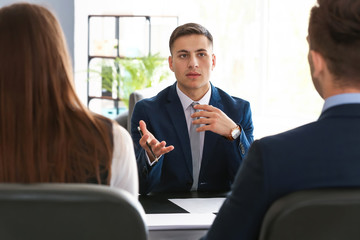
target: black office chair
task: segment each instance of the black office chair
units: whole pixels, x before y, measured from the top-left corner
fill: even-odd
[[[260,233],[260,240],[353,240],[360,240],[360,189],[322,189],[320,190],[307,190],[296,192],[277,200],[270,208],[265,216]]]
[[[119,124],[125,128],[131,133],[131,119],[134,108],[136,103],[141,100],[145,98],[149,98],[154,96],[165,87],[162,85],[158,85],[158,86],[142,89],[136,90],[130,94],[129,99],[129,103],[128,110],[122,113],[115,118],[115,119]]]
[[[110,240],[115,239],[142,240],[147,239],[147,228],[144,220],[145,214],[139,202],[135,198],[125,191],[104,186],[92,184],[53,184],[0,184],[0,239],[13,240],[33,239],[42,240],[62,240],[75,239],[98,240],[103,239]]]

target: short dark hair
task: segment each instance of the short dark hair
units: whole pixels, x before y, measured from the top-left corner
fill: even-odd
[[[324,57],[330,72],[334,75],[336,79],[341,78],[349,80],[350,79],[356,79],[358,85],[360,82],[360,0],[317,0],[318,4],[311,9],[308,31],[310,49],[318,52]],[[353,83],[355,82],[342,82],[344,84]]]
[[[177,27],[172,33],[170,37],[169,44],[170,52],[171,54],[172,46],[176,39],[183,36],[195,34],[202,35],[206,36],[212,45],[213,45],[213,38],[211,34],[206,28],[199,24],[195,23],[188,23]]]

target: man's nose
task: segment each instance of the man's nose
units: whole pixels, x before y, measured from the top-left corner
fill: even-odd
[[[198,59],[197,59],[195,55],[191,56],[190,55],[188,66],[190,68],[195,68],[199,67]]]

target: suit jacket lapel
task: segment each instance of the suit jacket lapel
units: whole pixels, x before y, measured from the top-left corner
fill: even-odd
[[[179,137],[178,141],[180,144],[180,146],[174,146],[175,148],[179,148],[179,153],[183,153],[187,167],[189,171],[190,175],[192,175],[192,160],[191,153],[189,136],[185,118],[183,109],[179,98],[176,91],[176,83],[169,88],[167,99],[167,103],[165,105],[166,110],[167,110],[171,120],[174,128],[176,131],[178,137]]]
[[[204,167],[208,164],[208,160],[212,158],[211,154],[212,154],[211,148],[212,149],[214,149],[219,138],[218,137],[219,135],[210,131],[206,131],[205,134],[204,144],[202,161],[201,166],[205,166]],[[209,105],[211,105],[218,108],[223,111],[223,106],[221,102],[221,98],[216,88],[211,84],[212,91],[210,100]]]

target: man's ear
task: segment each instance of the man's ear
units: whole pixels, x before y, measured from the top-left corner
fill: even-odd
[[[169,67],[174,73],[173,66],[173,61],[172,56],[169,56],[168,59]]]
[[[322,74],[326,67],[326,63],[324,58],[319,52],[312,50],[310,50],[310,54],[312,59],[313,67],[313,77],[317,78]]]
[[[216,64],[216,58],[215,54],[212,54],[212,65],[211,70],[213,70],[215,68]]]

